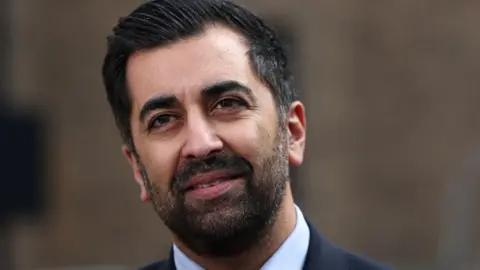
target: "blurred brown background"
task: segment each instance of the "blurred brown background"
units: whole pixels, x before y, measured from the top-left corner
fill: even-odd
[[[310,220],[331,240],[345,248],[404,269],[480,269],[480,199],[480,88],[480,2],[471,0],[396,0],[374,1],[336,0],[245,0],[240,1],[275,25],[289,44],[302,99],[307,107],[308,132],[306,164],[293,175],[297,200]],[[21,215],[4,223],[1,241],[12,269],[68,269],[73,266],[113,265],[123,269],[131,269],[166,256],[171,244],[168,233],[149,205],[142,204],[129,167],[121,152],[120,141],[101,83],[100,69],[106,46],[106,36],[118,19],[143,1],[136,0],[88,0],[76,1],[17,0],[3,2],[4,49],[1,55],[6,67],[1,75],[6,90],[1,98],[7,100],[10,110],[28,112],[42,119],[46,132],[45,172],[46,208],[36,219]]]

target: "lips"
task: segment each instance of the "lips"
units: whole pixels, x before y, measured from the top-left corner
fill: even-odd
[[[207,188],[215,186],[223,182],[233,179],[238,178],[241,174],[234,174],[223,171],[212,171],[212,172],[197,174],[191,178],[185,186],[184,191],[187,191],[197,189]]]
[[[207,184],[200,184],[190,187],[190,189],[206,188],[209,187],[216,185],[222,182],[223,178],[222,180],[219,180],[215,182]]]

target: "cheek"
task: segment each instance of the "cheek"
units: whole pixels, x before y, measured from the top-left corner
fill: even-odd
[[[258,164],[271,148],[272,136],[265,127],[265,125],[260,124],[257,122],[249,120],[238,123],[235,127],[229,125],[219,129],[219,135],[221,138],[234,153],[243,157],[255,164]]]
[[[161,188],[163,190],[168,190],[168,187],[175,172],[177,166],[176,162],[177,160],[178,152],[173,151],[175,148],[170,145],[168,147],[165,143],[153,143],[145,144],[142,148],[143,151],[138,151],[143,164],[148,173],[149,181],[154,185]]]

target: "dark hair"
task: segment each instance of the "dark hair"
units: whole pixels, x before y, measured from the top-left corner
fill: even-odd
[[[285,50],[273,29],[269,27],[258,17],[246,9],[226,0],[155,0],[144,3],[127,16],[121,18],[113,30],[113,34],[108,37],[108,51],[104,60],[102,71],[103,79],[108,99],[123,140],[134,151],[134,146],[130,127],[131,101],[126,82],[126,67],[129,56],[136,51],[170,44],[183,39],[200,34],[211,24],[221,24],[240,32],[246,40],[249,46],[249,59],[256,74],[262,81],[268,85],[275,100],[280,117],[283,119],[288,108],[295,98],[295,91],[293,85],[293,77],[287,65],[287,59]]]

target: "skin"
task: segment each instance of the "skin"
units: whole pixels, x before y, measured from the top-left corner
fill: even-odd
[[[132,102],[131,126],[136,155],[124,146],[123,150],[133,170],[134,177],[140,188],[140,196],[143,201],[150,202],[152,194],[145,185],[144,176],[147,171],[149,180],[163,195],[172,194],[172,178],[182,165],[193,159],[199,159],[225,150],[243,158],[251,164],[254,170],[261,169],[263,157],[275,155],[274,149],[278,146],[278,131],[285,133],[285,159],[282,166],[288,167],[288,163],[297,166],[303,162],[305,142],[305,113],[303,104],[296,101],[291,104],[281,124],[283,129],[279,127],[278,115],[275,102],[269,89],[254,73],[246,55],[248,48],[240,35],[227,27],[217,25],[210,27],[200,35],[183,40],[167,46],[136,52],[129,59],[127,67],[127,79]],[[292,231],[296,222],[294,203],[288,180],[275,221],[266,233],[267,237],[262,242],[237,256],[219,257],[200,256],[194,252],[174,234],[174,243],[194,261],[208,269],[259,269],[279,247]],[[236,87],[225,93],[219,95],[205,96],[202,92],[206,88],[222,82],[236,82],[249,89],[247,94]],[[237,214],[236,207],[223,203],[221,208],[204,214],[203,220],[212,222]],[[160,96],[174,96],[178,101],[167,108],[156,108],[141,114],[145,104]],[[244,181],[236,181],[228,196],[239,196],[245,185]],[[186,204],[197,210],[202,201],[185,196]]]

